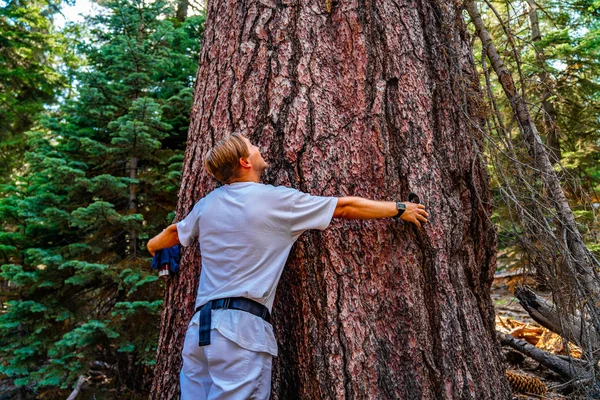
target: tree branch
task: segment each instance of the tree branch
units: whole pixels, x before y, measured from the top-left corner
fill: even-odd
[[[585,244],[576,224],[574,215],[569,205],[559,179],[549,159],[548,153],[543,145],[537,129],[531,118],[527,105],[516,89],[512,76],[501,59],[489,33],[486,28],[473,0],[467,0],[465,5],[492,66],[507,97],[524,138],[529,152],[538,168],[542,172],[540,176],[557,211],[557,222],[563,237],[565,250],[563,261],[557,268],[564,268],[565,272],[577,280],[578,299],[587,309],[594,322],[598,326],[598,311],[595,304],[600,304],[600,290],[593,265],[595,262]]]
[[[78,380],[76,384],[74,389],[67,399],[68,400],[75,400],[78,395],[80,391],[82,386],[85,382],[86,380],[85,376],[81,375]]]
[[[536,347],[530,344],[524,340],[518,339],[510,335],[496,331],[502,345],[508,346],[532,358],[551,370],[557,373],[567,380],[593,379],[593,374],[589,369],[588,364],[578,360],[578,362],[570,362]]]

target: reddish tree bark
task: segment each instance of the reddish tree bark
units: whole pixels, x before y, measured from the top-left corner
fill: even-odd
[[[198,200],[216,186],[202,166],[203,158],[215,141],[232,131],[241,131],[263,148],[263,155],[271,164],[264,182],[290,186],[317,195],[355,195],[384,200],[406,199],[410,191],[418,193],[432,216],[422,231],[392,219],[373,221],[334,221],[326,232],[306,232],[293,249],[278,290],[273,317],[281,352],[274,366],[273,393],[274,399],[329,398],[501,399],[509,396],[494,328],[494,313],[489,293],[495,265],[495,232],[488,217],[491,207],[485,168],[478,156],[480,139],[470,120],[479,120],[480,94],[461,11],[451,0],[417,1],[268,1],[208,1],[205,37],[201,54],[177,216],[181,220]],[[172,398],[177,395],[180,351],[187,324],[192,315],[201,255],[196,248],[184,253],[181,273],[167,285],[152,398]]]

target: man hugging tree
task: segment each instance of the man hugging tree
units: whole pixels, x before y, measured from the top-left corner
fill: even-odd
[[[428,220],[424,205],[407,202],[375,201],[357,197],[326,197],[314,196],[286,187],[260,184],[261,175],[268,166],[257,147],[240,134],[234,133],[219,141],[208,153],[205,162],[208,172],[224,184],[200,200],[185,219],[168,227],[148,242],[148,249],[153,256],[156,251],[178,245],[188,246],[198,240],[202,257],[202,266],[196,304],[196,312],[189,324],[182,352],[183,364],[180,376],[181,399],[268,399],[270,395],[272,357],[277,355],[277,348],[270,317],[277,286],[292,245],[305,230],[327,228],[332,218],[359,219],[398,218],[418,225]]]

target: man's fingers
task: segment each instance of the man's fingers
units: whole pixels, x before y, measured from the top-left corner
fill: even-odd
[[[420,228],[421,226],[420,222],[419,221],[416,216],[416,214],[410,214],[412,215],[407,215],[407,218],[406,216],[405,221],[410,222],[416,225],[416,226]]]
[[[407,210],[402,217],[403,220],[410,222],[414,224],[419,228],[421,228],[421,222],[426,223],[429,215],[425,210],[425,206],[421,204],[409,203],[404,203],[408,205]]]

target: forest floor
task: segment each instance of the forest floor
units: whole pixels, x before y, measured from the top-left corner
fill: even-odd
[[[542,327],[534,321],[521,306],[513,294],[515,286],[522,284],[532,283],[518,273],[507,274],[497,274],[491,289],[491,295],[496,311],[496,330],[511,334],[551,353],[566,355],[562,339],[554,333]],[[507,370],[523,375],[538,378],[547,388],[547,393],[543,396],[534,396],[515,393],[513,399],[523,400],[528,399],[575,399],[579,397],[569,392],[567,386],[561,377],[538,362],[508,347],[503,347],[502,351],[505,357]],[[535,289],[537,294],[546,298],[550,298],[550,293]],[[571,355],[577,357],[577,349],[571,348]]]

